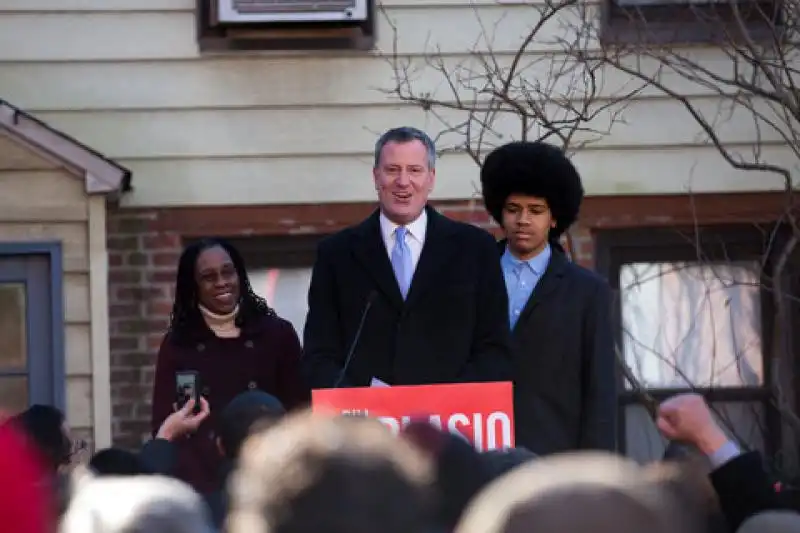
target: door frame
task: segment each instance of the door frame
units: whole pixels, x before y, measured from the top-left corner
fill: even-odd
[[[53,406],[65,412],[66,402],[65,342],[63,283],[63,265],[62,244],[58,241],[20,242],[0,242],[0,258],[33,255],[47,255],[49,260],[50,296],[50,310],[52,349],[51,359],[52,371],[52,384]]]

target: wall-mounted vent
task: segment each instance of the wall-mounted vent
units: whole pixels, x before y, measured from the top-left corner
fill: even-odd
[[[252,23],[287,22],[336,22],[351,21],[355,22],[367,20],[368,14],[368,0],[218,0],[218,19],[220,23],[237,23],[241,24]]]

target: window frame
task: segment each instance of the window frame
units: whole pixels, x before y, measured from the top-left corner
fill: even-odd
[[[282,268],[294,268],[313,267],[316,257],[318,243],[329,235],[320,232],[312,234],[240,236],[229,236],[218,234],[208,235],[200,237],[184,237],[181,244],[184,248],[189,245],[207,238],[220,238],[225,240],[233,246],[239,253],[248,269],[253,268],[273,267]]]
[[[607,44],[618,44],[685,45],[717,43],[722,44],[735,42],[741,37],[742,25],[737,19],[730,0],[724,3],[693,5],[687,0],[679,4],[665,5],[621,6],[614,0],[604,0],[601,10],[601,40]],[[775,12],[775,18],[767,22],[763,16],[744,21],[748,38],[757,41],[774,41],[775,31],[783,26],[783,0],[750,0],[760,6],[764,13]]]
[[[596,270],[607,278],[614,294],[612,317],[615,342],[622,347],[623,333],[619,273],[624,264],[690,261],[698,261],[698,250],[701,255],[700,261],[740,261],[755,260],[764,261],[760,285],[763,385],[756,387],[692,388],[655,388],[646,390],[656,401],[662,401],[674,395],[691,391],[702,395],[710,402],[760,404],[764,410],[764,453],[773,457],[781,447],[781,416],[774,404],[772,369],[770,363],[773,356],[773,330],[775,305],[768,274],[775,260],[776,250],[780,251],[787,237],[784,231],[775,231],[775,226],[730,225],[724,226],[618,229],[597,232],[595,239]],[[625,410],[628,405],[639,403],[636,391],[626,390],[624,374],[620,369],[617,373],[618,407],[618,448],[623,455],[627,449]],[[776,235],[767,253],[761,244],[767,235]],[[792,385],[797,390],[797,375]]]
[[[265,267],[286,268],[312,268],[316,258],[317,245],[328,235],[315,233],[316,234],[270,236],[238,237],[226,239],[240,252],[248,268],[261,268]]]
[[[66,323],[64,296],[64,272],[62,243],[58,241],[44,241],[40,242],[12,242],[0,243],[0,257],[11,259],[24,259],[30,257],[43,257],[47,262],[49,285],[46,289],[39,288],[36,292],[42,296],[41,304],[47,304],[47,308],[42,310],[47,316],[42,325],[47,332],[49,338],[42,344],[31,342],[34,332],[30,324],[26,324],[29,351],[26,374],[28,381],[28,400],[29,406],[38,403],[51,405],[66,413],[67,384],[65,327]],[[29,299],[28,305],[37,298]],[[30,349],[34,345],[39,349]],[[28,318],[32,318],[28,310]]]
[[[368,0],[368,15],[366,21],[344,22],[228,24],[219,23],[215,18],[217,0],[196,0],[195,12],[197,41],[201,52],[218,52],[285,51],[371,51],[377,42],[376,29],[376,0]]]

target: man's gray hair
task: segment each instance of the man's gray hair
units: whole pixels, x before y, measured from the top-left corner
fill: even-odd
[[[424,132],[418,129],[411,127],[398,127],[386,131],[376,142],[374,154],[374,167],[377,168],[380,164],[382,150],[389,142],[402,143],[406,143],[414,141],[420,141],[426,148],[429,170],[435,169],[436,159],[436,149],[433,140]]]

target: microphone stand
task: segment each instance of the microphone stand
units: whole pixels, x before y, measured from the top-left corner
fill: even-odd
[[[360,321],[341,370],[332,388],[338,388],[344,380],[347,371],[352,360],[359,341],[368,315],[372,305],[378,293],[374,290],[369,293],[365,306],[361,315]]]

